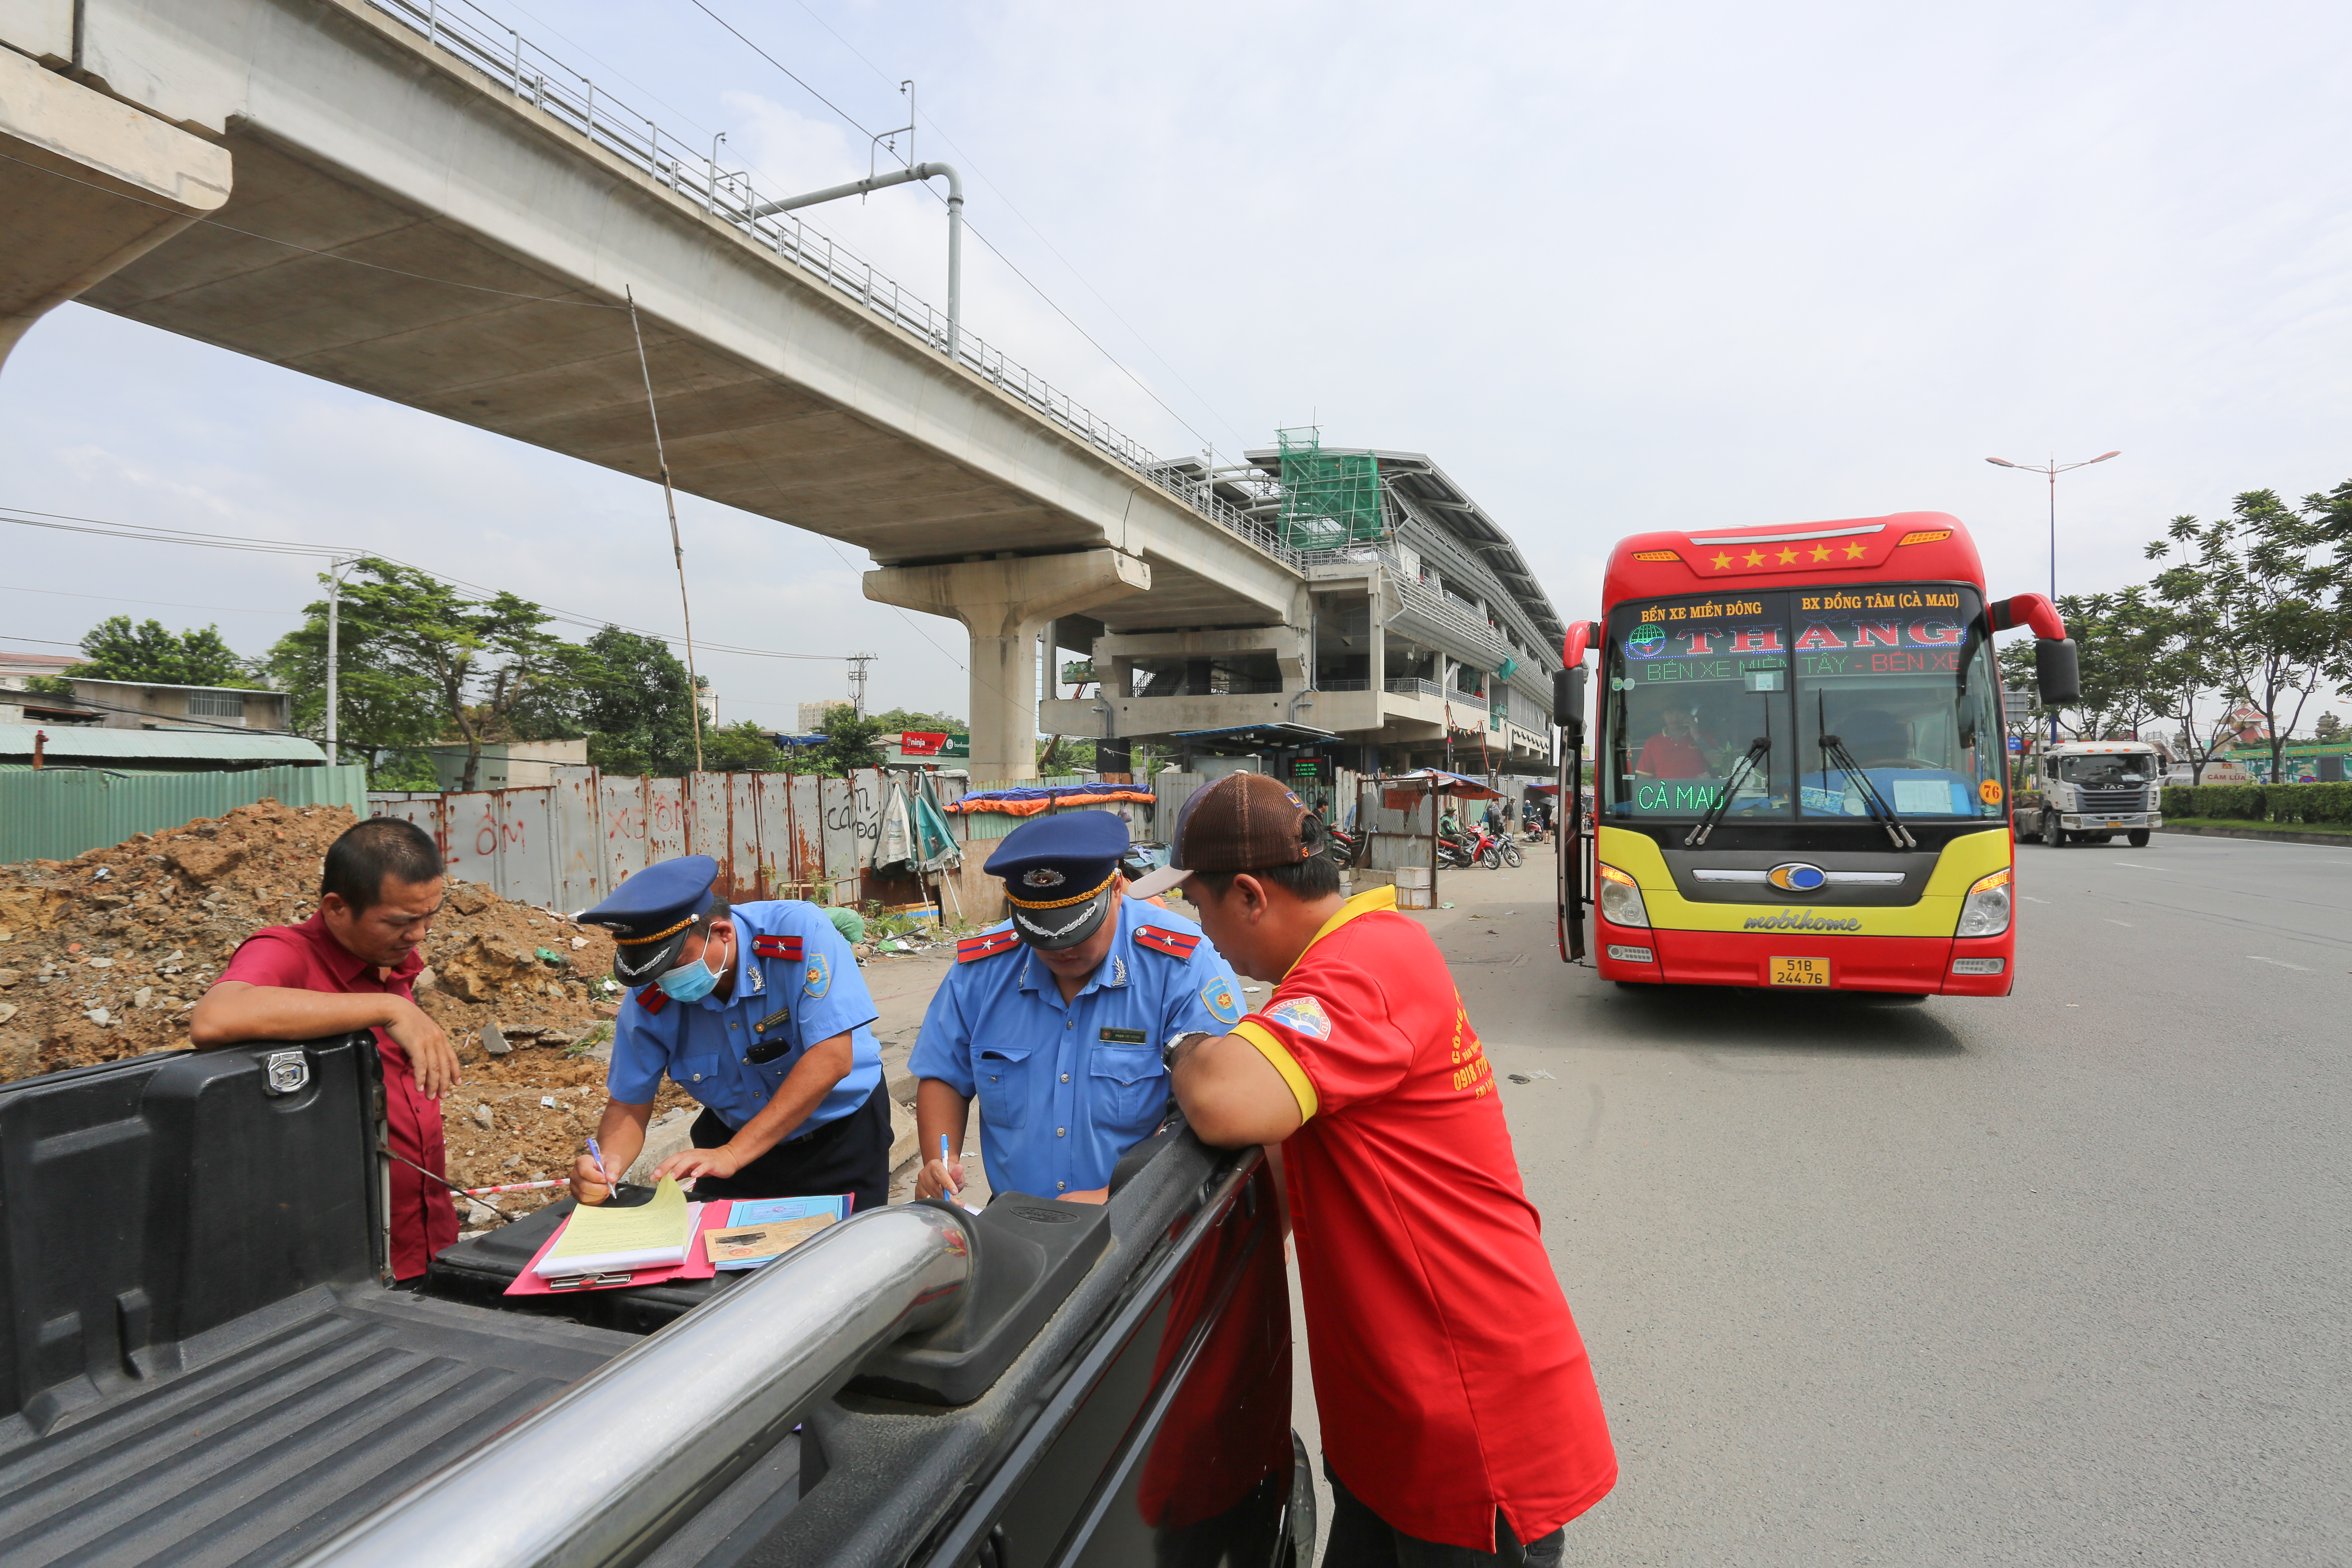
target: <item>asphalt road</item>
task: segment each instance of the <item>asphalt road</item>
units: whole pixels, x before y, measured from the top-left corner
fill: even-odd
[[[1439,895],[1460,907],[1429,916],[1502,1082],[1521,1165],[1596,1369],[1623,1466],[1618,1489],[1570,1530],[1570,1563],[1774,1565],[1973,1563],[2340,1564],[2352,1561],[2352,850],[2159,835],[2150,847],[2023,847],[2017,994],[1903,1006],[1838,996],[1621,990],[1556,959],[1547,855],[1520,871],[1447,873]]]

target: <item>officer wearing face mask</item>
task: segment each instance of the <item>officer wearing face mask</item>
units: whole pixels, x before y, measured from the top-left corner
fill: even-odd
[[[852,1194],[858,1213],[886,1204],[891,1128],[878,1047],[870,1027],[877,1015],[847,942],[818,906],[792,900],[730,904],[716,891],[717,862],[707,856],[686,856],[632,875],[606,901],[577,918],[613,930],[616,945],[614,977],[634,989],[621,1006],[608,1078],[608,1100],[597,1135],[603,1163],[583,1152],[571,1173],[572,1194],[583,1203],[600,1204],[643,1147],[660,1079],[666,1075],[705,1108],[690,1131],[693,1147],[664,1160],[654,1175],[694,1179],[698,1198],[754,1198]]]

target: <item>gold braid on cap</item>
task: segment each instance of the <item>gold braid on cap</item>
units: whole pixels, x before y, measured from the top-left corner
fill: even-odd
[[[660,941],[685,929],[701,919],[702,915],[698,912],[665,930],[649,935],[635,937],[614,936],[615,945],[639,945]]]
[[[1007,899],[1008,902],[1023,909],[1041,910],[1066,908],[1092,900],[1108,888],[1118,874],[1115,868],[1110,875],[1094,888],[1076,896],[1050,901],[1033,901],[1013,898],[1008,889]]]

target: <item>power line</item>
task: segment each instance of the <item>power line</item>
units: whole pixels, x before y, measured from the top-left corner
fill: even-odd
[[[1108,363],[1129,379],[1152,401],[1197,439],[1207,445],[1213,446],[1213,442],[1170,405],[1145,382],[1114,355],[1054,300],[1051,296],[1031,279],[998,247],[974,226],[967,216],[964,224],[965,228],[977,238],[1043,302],[1076,332],[1082,339]],[[776,68],[803,88],[839,116],[847,123],[871,141],[875,135],[846,111],[819,92],[804,79],[790,69],[720,16],[702,0],[693,0],[695,5]],[[1144,346],[1169,369],[1180,383],[1206,406],[1212,406],[1212,413],[1215,414],[1213,407],[1183,380],[1180,373],[1175,372],[1172,366],[1168,366],[1165,358],[1150,349],[1147,342]],[[1097,290],[1081,277],[1078,280],[1111,311],[1131,333],[1135,331],[1102,297]],[[1238,442],[1245,439],[1220,415],[1216,415],[1219,423],[1223,424],[1228,430],[1234,434]],[[935,199],[944,202],[946,198],[926,183],[923,188],[929,192]],[[857,57],[878,75],[883,73],[861,54]],[[1001,196],[1004,194],[992,181],[989,181],[990,187]],[[1016,216],[1021,216],[1008,198],[1005,202],[1008,210],[1013,210]],[[949,140],[951,149],[955,145],[943,130],[940,132],[943,139]],[[1024,217],[1020,217],[1023,223],[1035,232],[1034,226]],[[1069,267],[1066,258],[1061,258],[1057,249],[1055,253],[1058,259],[1062,259],[1065,266]],[[1050,241],[1045,241],[1049,250],[1054,249]],[[1074,277],[1077,275],[1073,266],[1070,269]],[[1136,333],[1139,342],[1143,342],[1139,333]],[[962,156],[961,150],[957,149],[959,157]],[[819,21],[822,26],[824,21],[820,16]],[[853,47],[851,53],[857,53]],[[935,129],[938,123],[934,121]],[[847,47],[846,40],[843,40]]]
[[[378,552],[348,547],[304,545],[147,525],[114,523],[107,521],[47,512],[0,503],[0,522],[149,542],[170,542],[251,552],[323,556],[332,559],[374,558],[479,594],[495,594],[504,590],[436,573]],[[597,629],[606,626],[669,643],[682,640],[666,634],[542,605],[550,617],[564,624]],[[807,655],[704,641],[700,647],[746,656],[809,662],[845,662],[849,656]],[[6,516],[6,512],[21,512],[26,516]]]
[[[1246,445],[1246,439],[1223,415],[1212,402],[1190,384],[1171,362],[1162,355],[1054,244],[1048,236],[1023,213],[1007,192],[994,182],[956,142],[937,117],[918,109],[917,112],[954,153],[960,164],[970,169],[996,195],[1009,213],[1021,222],[1071,275],[1132,335],[1139,345],[1166,369],[1241,445]],[[862,52],[804,0],[796,0],[796,5],[879,79],[887,83],[893,79]],[[988,247],[1003,260],[1003,253],[991,244]]]

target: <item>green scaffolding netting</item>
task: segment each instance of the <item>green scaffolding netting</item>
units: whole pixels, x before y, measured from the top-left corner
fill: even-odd
[[[1318,432],[1311,429],[1277,431],[1283,493],[1278,524],[1285,543],[1304,550],[1332,549],[1357,542],[1385,539],[1390,531],[1383,506],[1377,459],[1370,455],[1323,454]]]

